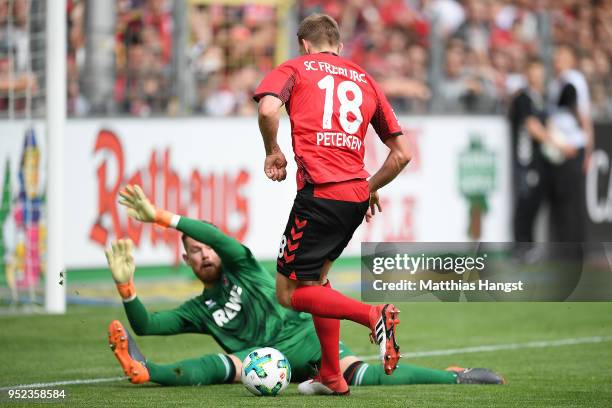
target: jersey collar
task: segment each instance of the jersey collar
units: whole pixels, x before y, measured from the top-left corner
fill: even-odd
[[[328,54],[336,56],[338,56],[338,54],[330,51],[323,51],[318,53],[322,54],[320,53],[324,54]]]

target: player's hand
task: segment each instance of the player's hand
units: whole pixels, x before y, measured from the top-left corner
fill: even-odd
[[[139,185],[127,185],[124,190],[119,192],[120,198],[118,203],[128,208],[127,212],[130,217],[143,222],[156,222],[156,209],[147,198]]]
[[[274,181],[282,181],[286,178],[287,174],[286,168],[287,166],[287,161],[284,155],[280,149],[276,149],[273,153],[267,155],[265,159],[264,168],[265,173],[268,178]]]
[[[105,253],[110,270],[115,283],[120,284],[124,284],[132,281],[135,269],[135,266],[132,254],[133,242],[129,239],[122,239],[111,242],[111,247],[105,250]]]
[[[379,196],[377,191],[375,191],[370,193],[369,206],[365,216],[366,222],[369,222],[376,213],[376,209],[378,209],[378,212],[382,212],[382,208],[379,201]]]

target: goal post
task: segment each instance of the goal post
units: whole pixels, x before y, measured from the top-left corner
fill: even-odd
[[[66,33],[67,29],[66,12],[66,0],[47,0],[46,31],[47,40],[46,85],[47,98],[46,109],[46,127],[48,160],[47,165],[47,208],[48,220],[47,243],[47,266],[45,282],[45,299],[44,303],[45,311],[49,313],[66,313],[66,291],[63,238],[64,182],[64,146],[66,115]]]

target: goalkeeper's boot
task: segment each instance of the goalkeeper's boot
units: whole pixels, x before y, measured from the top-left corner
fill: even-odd
[[[374,343],[378,344],[380,349],[380,357],[386,374],[391,375],[396,367],[400,357],[400,349],[396,342],[396,327],[399,323],[399,310],[392,304],[386,304],[372,307],[369,318],[371,331],[370,336],[370,340]]]
[[[350,394],[350,390],[346,381],[342,375],[338,374],[337,376],[327,377],[324,378],[319,376],[316,377],[303,382],[298,385],[298,393],[305,395],[319,395],[342,396],[347,396]]]
[[[466,368],[451,366],[445,370],[457,373],[457,384],[506,384],[505,378],[501,375],[485,368]]]
[[[145,364],[146,360],[131,337],[129,333],[117,319],[110,323],[108,331],[109,337],[109,344],[111,349],[131,382],[135,384],[141,384],[149,381],[150,377]]]

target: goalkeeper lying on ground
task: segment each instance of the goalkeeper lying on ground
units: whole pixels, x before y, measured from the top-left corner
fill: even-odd
[[[292,381],[301,381],[315,375],[321,357],[320,346],[310,315],[282,308],[276,301],[274,279],[254,258],[249,249],[210,224],[155,209],[138,186],[129,186],[122,192],[120,203],[128,208],[129,216],[143,222],[152,222],[181,231],[185,252],[183,258],[204,285],[203,293],[172,310],[149,313],[136,294],[133,279],[135,268],[130,240],[117,240],[106,252],[108,263],[124,305],[130,325],[137,335],[171,335],[183,333],[199,333],[211,335],[226,353],[211,354],[166,365],[157,364],[143,356],[126,330],[119,321],[112,321],[109,327],[109,341],[115,355],[131,382],[137,384],[149,381],[163,385],[199,385],[240,382],[242,360],[254,349],[267,346],[280,350],[288,359],[292,368]],[[442,384],[470,383],[502,384],[502,377],[486,369],[464,369],[455,367],[444,370],[434,370],[401,363],[392,375],[386,376],[381,364],[372,365],[362,362],[341,341],[340,348],[340,367],[349,385]]]

